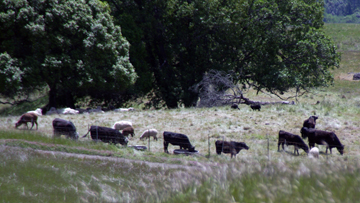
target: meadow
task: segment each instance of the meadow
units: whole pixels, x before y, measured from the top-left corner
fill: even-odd
[[[39,129],[28,131],[20,127],[15,131],[14,126],[22,112],[40,107],[47,98],[40,98],[31,104],[15,107],[3,107],[0,123],[0,195],[2,202],[237,202],[356,202],[360,197],[360,145],[358,134],[360,127],[360,90],[358,81],[352,81],[352,74],[360,71],[360,51],[356,48],[359,43],[354,29],[360,30],[359,26],[344,24],[326,24],[325,30],[334,41],[342,53],[341,67],[333,71],[335,80],[333,86],[316,89],[301,97],[294,99],[296,105],[264,105],[260,111],[253,111],[248,105],[240,105],[240,110],[234,110],[228,106],[208,108],[186,108],[154,110],[145,110],[138,106],[134,106],[136,110],[131,112],[112,112],[72,115],[39,116]],[[325,146],[319,146],[321,153],[319,159],[312,159],[300,148],[300,156],[293,155],[293,146],[285,147],[285,151],[278,152],[277,140],[279,130],[284,130],[299,135],[304,120],[312,115],[319,115],[316,128],[329,131],[334,131],[345,146],[345,153],[341,156],[335,147],[330,155],[325,154]],[[138,151],[132,148],[92,141],[88,138],[81,138],[77,141],[62,138],[53,138],[51,121],[56,117],[71,120],[76,126],[80,136],[85,134],[91,125],[97,125],[111,127],[115,121],[128,120],[134,124],[136,136],[131,138],[128,145],[141,145],[149,147],[147,151]],[[191,156],[175,155],[171,152],[179,147],[169,145],[170,154],[164,153],[162,131],[171,131],[186,134],[199,153]],[[250,149],[241,151],[236,158],[231,159],[229,154],[216,155],[214,142],[220,139],[246,142]],[[277,97],[248,90],[244,96],[256,101],[280,101]],[[138,140],[141,133],[150,128],[156,128],[159,132],[159,140]],[[355,36],[350,40],[349,35]]]

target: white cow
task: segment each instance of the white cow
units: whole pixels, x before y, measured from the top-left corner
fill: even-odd
[[[158,132],[156,129],[148,129],[147,131],[146,129],[140,137],[140,140],[152,137],[155,139],[153,140],[157,140],[157,136]]]
[[[128,121],[117,121],[119,122],[115,122],[114,126],[113,124],[113,129],[120,130],[122,130],[127,127],[133,127],[132,124],[132,122]]]

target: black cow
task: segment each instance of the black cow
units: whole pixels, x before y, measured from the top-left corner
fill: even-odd
[[[169,153],[168,150],[168,144],[170,143],[173,145],[179,145],[180,147],[180,149],[188,149],[189,152],[195,152],[195,147],[191,145],[191,144],[188,137],[186,135],[178,133],[164,131],[163,135],[164,141],[164,151],[165,153]]]
[[[239,109],[239,110],[241,109],[237,106],[239,105],[235,103],[234,102],[231,106],[232,109]]]
[[[231,159],[234,155],[236,158],[236,156],[240,151],[240,150],[244,149],[248,150],[250,148],[243,142],[237,142],[233,141],[229,142],[227,141],[217,140],[215,143],[216,148],[216,152],[219,156],[221,153],[221,152],[226,153],[231,153]]]
[[[127,145],[128,141],[128,140],[122,133],[115,129],[106,127],[96,126],[91,126],[88,132],[83,136],[81,137],[86,137],[90,131],[91,138],[94,140],[100,140],[107,143],[116,144]]]
[[[299,155],[298,148],[304,149],[303,150],[307,153],[309,153],[309,148],[305,143],[302,138],[298,135],[293,134],[282,130],[279,131],[278,147],[278,151],[280,151],[280,145],[282,145],[282,149],[284,150],[284,144],[289,145],[294,145],[294,153],[295,155],[297,151],[298,156]]]
[[[311,128],[315,128],[316,122],[316,121],[318,118],[318,116],[310,116],[309,118],[304,121],[303,126],[304,127]]]
[[[260,111],[261,107],[261,105],[259,104],[252,104],[250,105],[251,109],[255,111],[256,110]]]
[[[303,127],[300,132],[301,132],[303,139],[308,138],[309,142],[309,145],[310,149],[316,145],[314,144],[322,145],[326,145],[326,154],[328,149],[330,149],[330,155],[332,152],[332,148],[336,147],[340,154],[343,155],[344,149],[345,146],[341,144],[340,140],[338,138],[334,132],[330,132],[319,130],[318,130],[311,128]]]
[[[78,133],[76,132],[76,128],[72,122],[63,119],[57,118],[55,118],[52,122],[53,128],[53,132],[54,136],[59,137],[62,135],[66,135],[67,138],[78,139],[79,137]]]

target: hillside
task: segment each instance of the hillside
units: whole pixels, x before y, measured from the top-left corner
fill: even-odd
[[[329,23],[360,23],[360,2],[356,0],[326,0],[324,1],[325,5],[325,11],[324,22]]]
[[[215,108],[181,108],[169,110],[143,110],[135,106],[136,110],[129,112],[112,112],[70,115],[39,116],[39,130],[14,130],[14,124],[19,118],[19,113],[0,116],[0,158],[1,162],[0,179],[0,195],[5,202],[171,202],[313,202],[320,199],[325,202],[356,202],[360,197],[359,189],[360,185],[360,142],[358,138],[358,132],[360,128],[360,96],[359,82],[351,80],[352,73],[360,71],[360,56],[356,32],[360,30],[358,26],[326,24],[325,29],[334,40],[342,53],[342,61],[339,69],[333,71],[335,80],[333,86],[316,89],[302,97],[294,98],[295,105],[265,105],[258,111],[253,111],[248,105],[240,105],[240,110],[235,110],[227,106]],[[285,146],[285,151],[278,152],[278,131],[283,130],[299,135],[304,120],[314,114],[319,116],[316,128],[328,131],[334,131],[345,147],[345,152],[342,157],[335,147],[330,155],[325,154],[325,146],[318,146],[321,153],[319,159],[310,159],[304,151],[300,149],[300,156],[294,156],[294,146]],[[91,125],[95,125],[111,127],[115,121],[124,120],[132,121],[135,128],[135,137],[131,138],[128,145],[139,145],[148,147],[148,151],[137,151],[130,147],[116,146],[94,141],[88,138],[81,138],[77,141],[64,138],[53,139],[52,120],[57,117],[71,120],[76,126],[80,136],[85,134]],[[164,153],[162,131],[171,131],[186,134],[199,153],[192,156],[174,155],[173,151],[179,147],[169,145],[170,154]],[[240,151],[236,158],[231,159],[229,154],[216,155],[214,142],[221,139],[245,142],[251,149]],[[250,90],[244,95],[256,101],[280,101],[275,96]],[[156,128],[159,132],[159,140],[138,140],[141,133],[150,128]],[[22,112],[35,109],[42,105],[40,99],[35,104],[17,107],[17,111]]]

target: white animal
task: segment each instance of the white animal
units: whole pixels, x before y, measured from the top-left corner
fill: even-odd
[[[35,109],[37,110],[31,111],[26,112],[29,113],[34,113],[38,115],[38,116],[42,116],[42,109],[40,108]]]
[[[140,140],[152,137],[155,139],[153,140],[157,140],[157,136],[158,132],[156,129],[147,129],[149,130],[145,130],[140,137]]]
[[[317,147],[313,147],[309,152],[309,154],[308,154],[310,158],[319,158],[319,149]]]
[[[132,107],[128,107],[130,108],[122,108],[114,109],[115,112],[121,112],[132,111],[136,110]]]
[[[70,107],[59,109],[54,108],[56,107],[51,107],[49,111],[45,114],[47,115],[58,114],[65,114],[65,115],[69,114],[76,115],[74,114],[79,114],[79,111],[74,109],[68,108]]]
[[[132,124],[132,122],[128,121],[117,121],[119,122],[115,122],[114,126],[113,124],[113,129],[120,130],[122,130],[127,127],[133,127]]]
[[[66,114],[64,115],[71,114],[72,115],[79,114],[79,111],[74,109],[72,109],[68,107],[69,108],[66,108],[62,110],[62,114]]]

